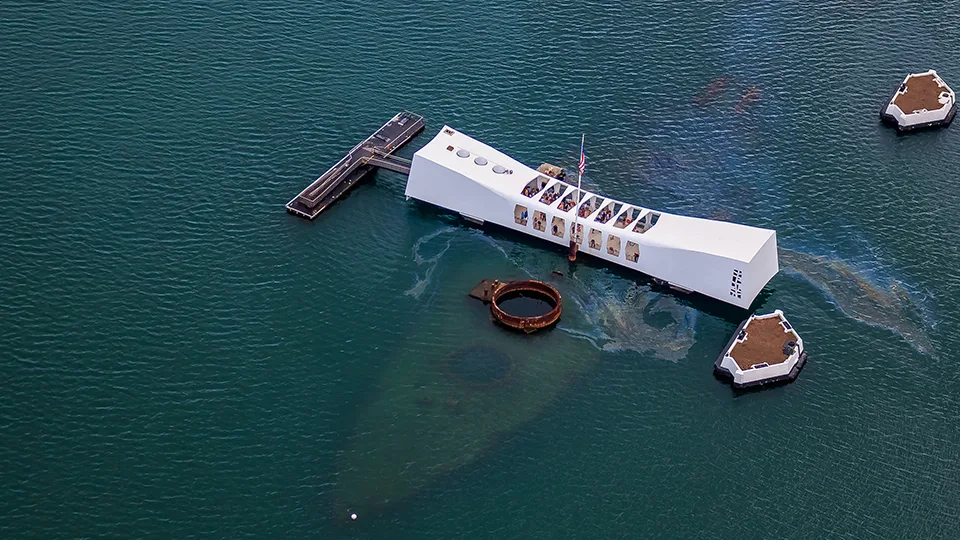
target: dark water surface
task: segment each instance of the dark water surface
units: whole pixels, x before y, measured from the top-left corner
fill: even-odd
[[[960,292],[960,126],[902,137],[878,125],[879,106],[907,72],[932,68],[960,87],[960,29],[956,3],[848,2],[299,2],[11,2],[0,3],[0,434],[0,538],[912,538],[960,539]],[[744,314],[697,299],[660,293],[633,276],[588,261],[569,267],[561,250],[501,232],[483,233],[403,198],[403,177],[384,171],[314,223],[286,215],[283,204],[370,131],[404,108],[427,116],[429,137],[446,122],[536,167],[543,160],[575,168],[580,133],[587,133],[587,187],[653,208],[777,229],[783,269],[757,301],[757,310],[784,309],[812,354],[797,384],[740,396],[711,376],[712,362]],[[489,326],[489,314],[464,295],[482,277],[555,279],[566,309],[559,327],[528,342]],[[343,507],[365,508],[356,524],[342,524]],[[727,82],[716,93],[704,90],[720,76]]]
[[[522,293],[502,295],[498,300],[497,305],[506,313],[520,317],[537,317],[545,315],[554,309],[555,305],[552,305],[539,295],[526,295]]]

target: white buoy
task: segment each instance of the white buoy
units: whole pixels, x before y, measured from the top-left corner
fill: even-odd
[[[352,521],[353,520],[356,520],[358,516],[357,515],[356,513],[351,513],[350,517]]]

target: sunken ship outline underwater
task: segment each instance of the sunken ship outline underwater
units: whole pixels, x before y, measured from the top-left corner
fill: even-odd
[[[457,213],[475,223],[492,223],[558,244],[566,246],[574,234],[580,251],[652,277],[682,291],[692,291],[746,309],[779,270],[776,231],[720,221],[676,215],[626,203],[580,189],[562,180],[546,176],[503,153],[446,125],[434,138],[414,154],[405,192],[406,197],[423,201]]]

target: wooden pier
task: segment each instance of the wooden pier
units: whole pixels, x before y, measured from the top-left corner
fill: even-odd
[[[285,205],[289,213],[312,220],[316,217],[376,168],[382,168],[409,175],[410,161],[392,154],[411,140],[424,129],[424,119],[418,115],[407,112],[400,112],[369,137],[357,145],[333,166]]]

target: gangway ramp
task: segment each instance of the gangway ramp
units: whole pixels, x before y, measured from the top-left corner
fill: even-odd
[[[289,213],[312,220],[345,194],[356,184],[377,168],[383,168],[404,174],[409,174],[410,162],[392,154],[411,140],[424,129],[424,120],[421,116],[408,112],[400,112],[374,133],[351,149],[346,155],[285,205]]]

